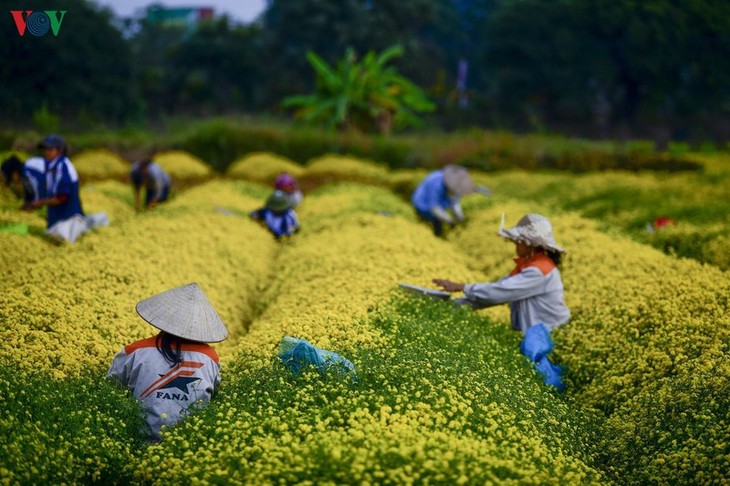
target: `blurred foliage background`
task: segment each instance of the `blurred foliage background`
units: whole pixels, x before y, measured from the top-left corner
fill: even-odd
[[[452,130],[476,126],[488,129],[560,133],[573,136],[607,139],[650,139],[663,151],[672,139],[698,145],[707,140],[723,146],[730,137],[730,65],[723,61],[730,57],[730,4],[711,0],[674,1],[666,0],[272,0],[255,23],[241,25],[224,16],[214,16],[191,28],[157,22],[150,15],[123,19],[87,0],[23,0],[23,10],[68,10],[57,36],[19,36],[11,15],[3,14],[0,74],[0,106],[4,107],[3,129],[34,128],[39,132],[158,126],[175,119],[229,115],[270,116],[287,119],[291,114],[281,103],[286,97],[311,94],[315,89],[315,72],[306,57],[310,51],[330,65],[336,65],[349,49],[361,56],[400,44],[405,54],[391,61],[399,73],[424,91],[436,108],[425,116],[426,128]]]

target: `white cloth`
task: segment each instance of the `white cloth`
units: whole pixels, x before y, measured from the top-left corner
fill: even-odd
[[[564,291],[560,273],[558,268],[553,268],[549,273],[545,274],[537,267],[529,266],[513,276],[506,276],[494,283],[480,283],[468,284],[464,286],[465,303],[476,309],[506,303],[510,303],[512,328],[524,332],[530,327],[542,323],[551,331],[569,320],[570,312],[564,302]]]
[[[185,417],[190,407],[201,406],[209,402],[221,380],[218,354],[207,344],[201,343],[183,344],[181,351],[182,362],[173,368],[156,347],[156,337],[151,337],[128,345],[116,355],[106,377],[113,378],[130,389],[135,397],[140,400],[147,416],[151,437],[156,440],[160,439],[159,431],[163,425],[172,426]]]
[[[46,230],[46,234],[58,242],[67,242],[74,243],[83,234],[89,230],[89,226],[85,217],[80,215],[74,215],[73,217],[63,220],[57,222],[52,226]]]

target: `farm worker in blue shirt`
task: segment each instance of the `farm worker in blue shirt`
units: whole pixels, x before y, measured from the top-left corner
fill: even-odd
[[[76,169],[66,155],[67,151],[66,145],[62,138],[56,135],[49,135],[37,145],[42,150],[46,169],[46,197],[35,200],[29,207],[36,208],[47,206],[47,229],[59,222],[78,216],[84,217],[79,194],[79,179]]]
[[[158,203],[166,201],[169,195],[171,180],[170,176],[163,170],[161,166],[150,159],[146,159],[133,164],[131,171],[130,176],[134,189],[135,209],[139,212],[141,210],[140,195],[140,191],[143,184],[145,187],[145,208],[154,208]]]
[[[33,202],[46,197],[45,162],[42,157],[32,157],[23,164],[17,156],[12,156],[2,163],[2,172],[4,176],[6,184],[12,189],[14,185],[18,184],[22,185],[23,197],[24,203],[21,209],[30,209]]]
[[[254,211],[249,214],[250,217],[266,225],[276,239],[280,239],[284,236],[292,235],[299,230],[300,226],[296,213],[292,207],[291,202],[287,196],[283,191],[276,190],[268,198],[264,207]]]
[[[421,183],[414,192],[411,199],[419,217],[423,220],[432,223],[435,236],[443,235],[443,224],[449,224],[453,226],[464,221],[464,216],[460,201],[461,197],[476,192],[488,194],[489,190],[483,187],[477,187],[470,177],[466,168],[455,165],[447,165],[442,169],[431,172]]]

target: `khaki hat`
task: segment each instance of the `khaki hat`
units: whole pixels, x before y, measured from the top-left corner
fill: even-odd
[[[446,186],[449,191],[458,195],[458,196],[462,196],[473,193],[475,190],[475,185],[468,173],[467,169],[461,166],[455,165],[447,165],[443,167],[444,181]]]
[[[191,283],[186,285],[174,288],[140,301],[136,306],[137,313],[148,323],[161,330],[181,338],[199,342],[221,342],[229,336],[225,325],[197,283]]]
[[[553,235],[552,225],[548,219],[542,215],[530,213],[522,217],[515,226],[509,229],[504,229],[504,213],[502,216],[502,220],[498,235],[516,242],[522,242],[533,247],[539,247],[564,253],[565,251],[562,247],[558,246]]]

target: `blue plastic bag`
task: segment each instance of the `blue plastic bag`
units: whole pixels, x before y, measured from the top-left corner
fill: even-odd
[[[562,377],[563,368],[550,362],[547,356],[544,356],[535,363],[536,370],[543,376],[544,382],[547,385],[555,387],[559,391],[564,391],[565,387]]]
[[[520,351],[532,361],[537,362],[543,357],[548,355],[554,349],[554,344],[551,336],[545,325],[541,323],[527,329],[520,345]]]
[[[309,366],[315,366],[320,372],[324,372],[331,368],[339,370],[347,374],[352,374],[356,379],[356,372],[355,367],[349,360],[334,352],[317,348],[304,339],[294,338],[286,335],[282,340],[279,346],[280,351],[279,356],[283,364],[294,374],[298,374],[304,369]]]

